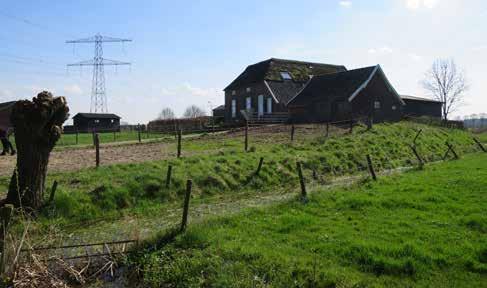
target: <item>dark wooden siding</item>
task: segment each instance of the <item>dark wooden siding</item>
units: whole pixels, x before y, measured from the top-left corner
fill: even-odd
[[[404,108],[404,114],[408,116],[412,116],[416,117],[425,116],[437,118],[442,118],[442,102],[434,102],[415,100],[407,99],[403,99],[406,104]]]

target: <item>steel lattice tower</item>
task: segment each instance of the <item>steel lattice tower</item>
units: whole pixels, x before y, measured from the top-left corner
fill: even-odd
[[[130,65],[130,62],[122,62],[103,58],[103,42],[130,42],[130,39],[126,39],[107,37],[98,34],[93,37],[67,41],[65,43],[95,43],[94,59],[66,65],[69,67],[72,66],[93,66],[93,75],[92,82],[91,101],[90,112],[95,113],[104,113],[108,112],[106,92],[105,89],[105,83],[104,66],[107,65],[115,66],[124,65]]]

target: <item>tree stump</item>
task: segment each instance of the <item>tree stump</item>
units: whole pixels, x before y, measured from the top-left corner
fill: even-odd
[[[12,204],[17,207],[22,207],[34,211],[41,207],[45,188],[45,182],[49,157],[50,153],[59,139],[62,133],[62,124],[67,120],[69,109],[64,97],[55,97],[49,92],[44,91],[40,93],[30,101],[24,100],[16,102],[11,113],[11,122],[14,128],[17,148],[17,166],[11,178],[7,198],[5,202]]]

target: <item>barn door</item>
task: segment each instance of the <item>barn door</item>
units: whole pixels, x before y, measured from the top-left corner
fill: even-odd
[[[263,95],[259,95],[258,98],[258,116],[260,117],[264,115],[264,97]]]

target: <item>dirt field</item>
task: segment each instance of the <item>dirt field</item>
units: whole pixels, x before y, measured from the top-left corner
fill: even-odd
[[[143,143],[145,144],[119,145],[108,145],[100,147],[101,165],[106,165],[120,163],[133,163],[165,159],[171,157],[175,157],[176,153],[176,148],[174,143]],[[92,148],[80,148],[78,149],[68,149],[51,152],[49,167],[49,172],[77,171],[84,168],[95,167],[95,150]],[[0,176],[8,176],[12,174],[16,161],[16,156],[0,156]]]

